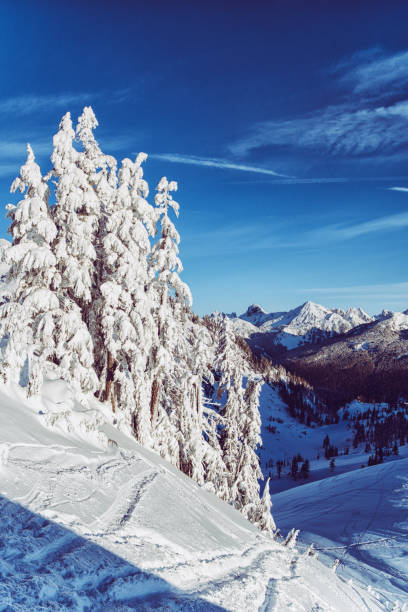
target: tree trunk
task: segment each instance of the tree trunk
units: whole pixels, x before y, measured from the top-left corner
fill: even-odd
[[[110,397],[112,407],[112,411],[115,412],[115,403],[113,389],[113,384],[115,368],[115,363],[113,357],[110,352],[108,352],[107,365],[106,381],[105,394],[105,399],[107,402]]]
[[[155,413],[155,406],[156,406],[159,389],[159,384],[156,378],[153,382],[152,387],[151,398],[150,407],[151,419],[151,423],[153,424]]]

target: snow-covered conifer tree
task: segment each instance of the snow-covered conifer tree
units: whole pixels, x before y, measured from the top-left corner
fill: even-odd
[[[159,182],[156,191],[155,202],[161,225],[161,234],[157,242],[153,247],[150,258],[150,279],[149,294],[152,300],[155,329],[151,366],[152,377],[151,398],[151,417],[156,436],[156,445],[162,454],[171,460],[172,453],[177,452],[176,464],[178,464],[180,452],[173,446],[174,430],[174,421],[185,419],[181,415],[185,409],[186,395],[189,391],[186,379],[187,372],[185,362],[187,342],[185,332],[185,327],[187,320],[187,310],[192,301],[189,287],[178,277],[183,268],[178,253],[179,235],[169,215],[169,207],[178,215],[179,206],[170,193],[178,188],[176,181],[169,182],[165,176]]]
[[[96,381],[92,366],[92,342],[82,321],[78,307],[59,294],[61,277],[57,269],[57,262],[51,247],[57,233],[48,204],[49,188],[34,158],[33,150],[28,145],[28,157],[11,189],[26,192],[24,198],[16,206],[8,205],[8,216],[13,220],[10,228],[13,238],[13,246],[7,250],[7,257],[10,263],[9,282],[13,280],[16,286],[9,303],[3,308],[4,330],[9,337],[2,364],[2,376],[5,381],[16,379],[26,358],[28,358],[28,393],[33,396],[39,392],[47,367],[56,366],[61,376],[80,391],[89,391],[94,389]]]
[[[242,371],[240,367],[240,360],[228,317],[218,316],[219,336],[217,353],[214,365],[218,380],[218,391],[217,396],[220,400],[225,395],[225,402],[221,412],[223,419],[223,427],[220,442],[223,453],[223,459],[228,471],[229,486],[231,498],[235,498],[236,490],[232,491],[237,475],[240,447],[239,419],[241,414],[245,411],[244,396],[244,391],[242,387]]]
[[[116,187],[117,183],[116,171],[117,165],[116,159],[112,156],[104,154],[101,150],[94,136],[93,130],[98,126],[98,122],[91,107],[84,107],[83,111],[78,120],[76,128],[76,134],[83,146],[83,151],[79,152],[77,159],[78,165],[87,176],[89,181],[94,187],[101,204],[104,208],[108,207],[111,200],[112,192]]]
[[[53,140],[54,149],[51,158],[53,165],[52,175],[57,179],[55,194],[57,202],[55,209],[54,218],[58,231],[55,249],[58,268],[61,274],[61,286],[74,301],[78,304],[81,309],[84,320],[87,321],[89,306],[92,296],[92,287],[95,282],[95,268],[96,252],[94,244],[99,222],[100,208],[100,203],[95,191],[86,174],[79,165],[80,155],[73,145],[75,134],[72,125],[70,113],[66,113],[62,119],[58,131]]]
[[[149,279],[147,258],[150,251],[149,236],[154,233],[156,214],[154,209],[145,199],[148,189],[144,179],[141,165],[146,158],[145,154],[139,154],[134,163],[127,159],[123,160],[119,175],[119,187],[107,211],[106,230],[103,242],[104,263],[103,282],[101,287],[102,297],[101,318],[106,358],[101,380],[104,390],[104,397],[112,402],[118,401],[120,410],[126,412],[131,419],[137,439],[145,445],[149,445],[150,431],[150,396],[148,364],[151,352],[153,325],[150,300],[147,289]]]
[[[76,157],[76,164],[83,174],[82,179],[86,178],[89,188],[93,189],[99,203],[99,210],[94,221],[93,245],[95,252],[95,256],[93,268],[93,282],[90,289],[91,299],[87,305],[85,314],[88,328],[93,340],[95,368],[99,378],[103,378],[102,371],[106,368],[107,356],[103,341],[103,334],[101,326],[102,320],[101,314],[104,301],[100,288],[106,279],[105,268],[106,257],[104,251],[103,241],[107,233],[106,223],[112,210],[112,201],[116,198],[117,178],[117,163],[114,157],[103,153],[94,135],[94,129],[98,126],[98,122],[91,107],[85,107],[78,120],[75,133],[82,146]]]
[[[175,373],[178,387],[181,391],[179,401],[171,415],[171,420],[180,432],[179,438],[179,460],[180,468],[197,482],[203,484],[209,480],[210,476],[205,466],[205,443],[203,437],[203,432],[209,425],[203,413],[203,396],[202,387],[204,378],[212,382],[212,374],[208,366],[209,358],[208,346],[209,342],[208,334],[203,326],[196,323],[188,316],[184,325],[176,318],[179,324],[179,333],[181,337],[175,352],[175,356],[178,367]]]
[[[259,491],[258,480],[263,478],[255,450],[261,441],[260,434],[260,417],[258,407],[260,389],[262,385],[262,381],[250,379],[247,383],[244,394],[239,388],[239,400],[236,404],[236,424],[233,429],[237,429],[237,439],[235,455],[235,467],[231,483],[231,493],[237,507],[249,518],[255,517],[258,509]],[[230,424],[227,424],[227,433],[231,428]],[[228,404],[230,397],[230,391],[227,403]]]
[[[229,500],[251,521],[262,526],[264,530],[273,531],[275,527],[267,504],[268,500],[265,493],[263,499],[259,500],[259,480],[263,478],[255,450],[261,442],[260,433],[261,422],[259,411],[259,396],[263,381],[252,376],[248,379],[244,391],[243,384],[244,365],[240,349],[235,340],[228,317],[219,314],[215,322],[219,337],[215,366],[219,386],[217,396],[223,403],[220,412],[223,419],[220,441],[224,462],[228,471]]]
[[[297,539],[299,534],[299,530],[294,528],[292,528],[288,533],[283,543],[283,545],[289,547],[287,548],[293,549],[296,547]]]
[[[270,479],[268,478],[265,485],[261,499],[258,503],[255,513],[251,515],[248,519],[257,524],[260,529],[267,532],[272,533],[276,531],[276,525],[272,516],[271,511],[272,504],[271,499],[269,485]]]

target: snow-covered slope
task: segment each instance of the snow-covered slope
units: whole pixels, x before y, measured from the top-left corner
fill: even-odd
[[[338,334],[342,334],[357,326],[375,320],[359,308],[350,308],[346,311],[339,309],[329,309],[309,301],[300,306],[287,312],[266,313],[259,305],[250,305],[246,312],[238,317],[232,317],[233,326],[237,333],[246,337],[256,334],[269,334],[274,344],[281,345],[289,349],[294,348],[300,344],[320,341]],[[242,328],[241,321],[243,320],[256,328]]]
[[[361,611],[368,600],[370,610],[382,610],[381,604],[363,590],[355,590],[340,580],[317,560],[300,554],[262,535],[232,508],[199,487],[156,455],[142,448],[115,427],[108,409],[91,400],[87,409],[73,401],[66,384],[51,380],[45,386],[41,400],[25,400],[20,389],[0,389],[0,518],[2,529],[0,552],[0,609],[17,611],[36,610],[248,610],[318,610]]]
[[[300,546],[312,543],[319,551],[320,557],[330,566],[337,557],[342,562],[337,571],[341,577],[361,586],[362,582],[377,594],[384,609],[391,609],[395,601],[408,602],[408,446],[400,446],[398,456],[387,456],[383,465],[367,467],[368,456],[362,443],[354,448],[352,442],[354,435],[350,420],[340,419],[339,423],[317,427],[308,427],[290,416],[276,390],[266,384],[261,392],[262,435],[263,445],[260,451],[261,467],[265,475],[270,475],[274,517],[278,526],[285,531],[296,525],[300,530]],[[290,475],[292,457],[298,454],[310,461],[310,473],[307,481],[300,477],[294,480]],[[326,435],[339,452],[335,459],[335,466],[331,469],[329,460],[325,458],[322,443]],[[374,406],[354,401],[346,409],[351,416],[361,414]],[[277,472],[277,461],[284,461],[279,479]]]
[[[357,585],[362,580],[369,585],[369,591],[382,602],[384,609],[391,609],[394,602],[408,603],[408,458],[353,471],[286,491],[274,496],[275,519],[285,529],[295,523],[300,529],[302,540],[308,544],[312,541],[322,555],[332,559],[338,558],[342,562],[337,572],[346,579]],[[370,604],[366,602],[365,610],[371,610]]]

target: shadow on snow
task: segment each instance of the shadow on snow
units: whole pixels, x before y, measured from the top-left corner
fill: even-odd
[[[6,611],[25,610],[90,610],[123,612],[133,610],[177,609],[177,610],[221,612],[225,609],[176,588],[161,578],[139,568],[91,541],[5,498],[0,496],[0,610]]]

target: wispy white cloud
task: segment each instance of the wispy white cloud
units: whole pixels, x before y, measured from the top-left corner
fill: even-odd
[[[283,185],[310,184],[316,184],[339,183],[345,183],[350,181],[354,179],[343,177],[318,177],[304,178],[292,177],[287,179],[283,178],[278,178],[275,180],[269,182],[269,184]]]
[[[347,240],[359,237],[368,234],[388,231],[393,230],[399,230],[408,227],[408,212],[395,214],[348,226],[338,224],[324,227],[313,230],[310,234],[311,237],[319,238],[330,242],[332,241]]]
[[[35,112],[46,110],[50,108],[61,108],[68,109],[70,105],[80,103],[85,103],[97,98],[101,95],[84,92],[78,93],[71,93],[52,95],[38,95],[28,94],[4,99],[0,99],[0,114],[13,114],[26,115]]]
[[[351,294],[356,293],[360,294],[375,293],[398,293],[399,296],[403,295],[408,298],[408,282],[399,282],[397,283],[386,283],[362,285],[358,285],[342,287],[320,287],[308,288],[307,291],[311,293],[325,293],[330,294],[335,293],[339,295],[342,294]],[[303,287],[303,289],[295,289],[302,293],[306,291]]]
[[[173,154],[170,153],[166,154],[153,154],[149,156],[153,158],[176,163],[195,165],[210,167],[256,173],[280,177],[291,178],[283,174],[277,172],[271,169],[255,166],[232,162],[224,159],[214,158],[208,158],[188,155]]]
[[[377,45],[363,49],[358,50],[355,52],[340,59],[334,66],[330,66],[328,72],[332,74],[343,74],[349,72],[357,66],[366,64],[385,56],[385,51],[383,47]]]
[[[46,111],[51,108],[60,108],[64,110],[69,110],[72,105],[81,104],[87,104],[102,100],[109,104],[119,104],[127,101],[135,95],[133,88],[124,89],[106,92],[107,91],[91,92],[70,92],[59,94],[26,94],[18,96],[0,99],[0,114],[8,114],[27,115],[36,112]]]
[[[263,122],[254,126],[247,135],[229,146],[231,154],[238,156],[246,156],[253,150],[267,146],[288,146],[299,149],[309,149],[333,156],[365,156],[377,153],[392,153],[395,149],[408,144],[408,101],[403,101],[393,105],[362,109],[350,104],[331,106],[303,117],[279,121],[279,120]]]
[[[313,177],[307,178],[295,177],[286,179],[282,178],[271,179],[261,178],[257,179],[228,181],[228,183],[237,184],[254,184],[265,183],[272,185],[322,184],[339,183],[366,182],[386,182],[398,180],[406,180],[407,176],[370,176],[354,175],[356,176],[344,177]],[[408,190],[408,188],[397,188],[387,187],[388,190],[392,190],[403,191]]]
[[[19,168],[18,164],[17,164],[0,163],[0,177],[15,176],[17,176],[19,172]]]
[[[394,191],[404,192],[408,192],[408,188],[406,187],[390,187],[389,190]]]
[[[394,54],[386,53],[377,47],[367,50],[351,57],[346,70],[341,78],[341,82],[347,85],[351,85],[354,93],[359,95],[364,94],[372,96],[390,96],[402,91],[408,83],[408,51],[404,50]]]
[[[224,255],[253,252],[258,250],[279,248],[282,243],[282,238],[279,231],[286,233],[287,227],[282,222],[278,223],[275,219],[271,224],[270,218],[263,222],[237,225],[223,225],[218,226],[214,229],[195,232],[192,237],[187,237],[182,241],[183,257],[202,257],[203,253],[203,244],[207,244],[206,253],[207,256]]]
[[[0,158],[12,159],[25,159],[27,151],[27,143],[22,141],[14,141],[12,140],[8,141],[0,141]],[[50,153],[52,149],[52,140],[47,141],[39,141],[35,140],[30,143],[34,151],[34,153],[40,155]]]
[[[238,158],[248,157],[254,151],[278,147],[285,152],[296,150],[307,150],[317,158],[331,156],[335,157],[368,159],[373,162],[376,158],[386,159],[390,161],[400,161],[403,156],[407,157],[408,133],[408,101],[402,96],[408,85],[408,49],[391,55],[378,47],[360,51],[345,59],[332,69],[331,83],[338,87],[337,98],[341,102],[292,118],[265,121],[252,126],[247,133],[229,146],[230,153]]]

